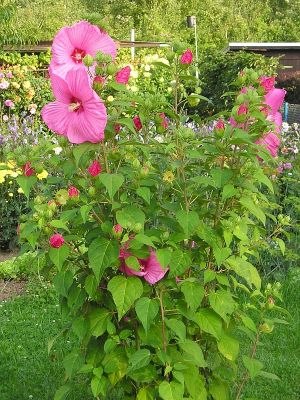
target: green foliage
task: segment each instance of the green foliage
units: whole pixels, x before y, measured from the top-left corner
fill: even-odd
[[[44,268],[44,259],[37,256],[37,253],[33,252],[29,252],[20,255],[16,257],[11,258],[0,263],[0,279],[22,279],[30,277],[35,275]]]

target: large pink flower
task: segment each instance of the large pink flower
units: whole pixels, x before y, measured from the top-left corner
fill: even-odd
[[[139,259],[140,269],[139,271],[134,270],[129,268],[126,264],[125,260],[131,255],[128,249],[128,244],[121,249],[120,254],[121,267],[120,268],[126,275],[130,276],[134,275],[142,277],[150,284],[152,285],[156,283],[163,278],[169,269],[168,267],[164,270],[158,261],[155,251],[152,249],[150,249],[150,256],[146,259]]]
[[[265,104],[267,104],[270,108],[270,114],[275,114],[279,110],[283,103],[286,94],[286,90],[282,89],[275,88],[271,90],[265,95]]]
[[[86,21],[82,21],[70,26],[64,27],[58,32],[53,41],[52,48],[52,58],[50,66],[50,72],[65,78],[68,71],[73,68],[83,68],[82,59],[88,54],[94,57],[99,50],[105,54],[110,54],[114,60],[116,53],[116,45],[112,38],[105,32],[99,29],[97,26],[93,25]]]
[[[280,145],[280,140],[276,134],[272,132],[269,132],[261,138],[256,141],[255,143],[262,146],[269,152],[272,157],[277,157],[278,150]]]
[[[75,69],[68,72],[65,80],[54,74],[51,77],[51,82],[56,101],[50,103],[43,107],[42,112],[42,117],[48,127],[59,135],[66,136],[71,143],[79,144],[85,142],[98,143],[104,139],[104,131],[107,120],[106,108],[100,98],[90,87],[88,75],[84,69]]]

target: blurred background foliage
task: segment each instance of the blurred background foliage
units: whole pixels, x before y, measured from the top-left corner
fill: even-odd
[[[253,1],[239,0],[238,4],[235,0],[91,0],[3,0],[0,6],[0,39],[3,44],[10,44],[14,45],[34,43],[43,40],[50,40],[60,27],[84,18],[104,21],[111,35],[120,40],[129,38],[131,28],[136,28],[136,38],[140,40],[159,40],[168,42],[177,39],[193,42],[193,30],[187,29],[185,20],[187,15],[197,15],[198,33],[202,48],[211,47],[222,48],[230,41],[298,41],[300,37],[300,0],[259,0]]]

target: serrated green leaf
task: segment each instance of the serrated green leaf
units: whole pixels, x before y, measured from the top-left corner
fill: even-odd
[[[125,180],[123,175],[119,174],[102,173],[99,177],[100,182],[104,185],[108,192],[110,198],[113,199],[114,196],[119,189],[121,187]]]
[[[87,276],[85,282],[85,289],[89,296],[92,298],[95,296],[97,290],[98,284],[96,277],[92,274],[91,274]]]
[[[64,358],[63,363],[66,373],[68,377],[71,377],[83,366],[84,362],[84,356],[76,350],[75,350],[69,354]]]
[[[203,354],[201,348],[198,343],[194,342],[191,340],[186,340],[185,342],[179,343],[179,347],[183,350],[184,354],[183,355],[183,361],[186,361],[191,362],[197,366],[203,368],[207,366],[207,364],[205,360],[204,359]]]
[[[233,270],[236,274],[245,279],[247,283],[251,286],[253,285],[258,289],[262,288],[261,287],[261,279],[257,270],[252,264],[238,256],[232,256],[225,260],[225,262],[229,268]]]
[[[143,226],[144,226],[145,220],[145,214],[138,207],[132,206],[128,206],[123,209],[116,212],[116,217],[117,221],[123,228],[127,228],[127,224],[130,223],[132,227],[133,226],[138,223],[139,223]]]
[[[69,290],[72,285],[73,281],[73,275],[71,271],[67,270],[68,271],[62,271],[57,274],[56,275],[53,280],[53,281],[55,288],[59,295],[66,297],[68,296],[68,294]]]
[[[158,313],[159,309],[159,306],[157,301],[153,299],[143,297],[136,301],[135,309],[138,318],[141,322],[146,332],[147,332],[151,324],[155,318]]]
[[[186,238],[187,239],[196,232],[200,222],[198,214],[194,211],[187,211],[181,210],[176,213],[176,218],[179,224],[182,228],[185,234]]]
[[[209,302],[213,310],[224,319],[225,322],[228,322],[228,316],[229,316],[233,313],[236,308],[236,302],[234,301],[230,292],[223,290],[218,290],[209,294]]]
[[[255,204],[251,198],[247,197],[241,197],[239,201],[248,211],[258,219],[265,225],[266,219],[265,213],[262,210],[259,205]]]
[[[129,277],[127,278],[123,276],[114,276],[109,282],[107,287],[110,292],[111,293],[118,312],[118,319],[120,320],[123,316],[131,307],[138,298],[142,296],[143,290],[143,285],[140,279],[136,277]]]
[[[34,176],[27,176],[21,175],[17,177],[16,180],[19,186],[20,186],[24,193],[28,200],[30,192],[30,191],[33,185],[37,182],[37,178]]]
[[[109,311],[105,309],[98,308],[94,308],[89,314],[88,317],[89,329],[89,333],[93,336],[98,337],[102,335],[103,335],[106,330],[108,321],[110,320],[111,315]]]
[[[156,256],[163,269],[167,268],[168,267],[172,257],[172,250],[168,249],[159,249],[157,250],[156,251]]]
[[[186,339],[186,328],[184,323],[180,320],[173,318],[175,319],[165,319],[166,326],[172,331],[176,334],[181,341],[185,341]]]
[[[66,400],[71,390],[71,386],[69,385],[64,385],[57,389],[57,390],[54,397],[54,400]]]
[[[88,251],[88,254],[90,265],[93,270],[98,281],[100,280],[102,276],[105,269],[111,266],[118,261],[119,253],[119,246],[117,240],[109,240],[102,237],[97,237],[91,244]]]
[[[255,378],[261,371],[263,367],[263,364],[258,360],[249,357],[244,355],[242,358],[244,366],[248,370],[250,378],[251,379]]]
[[[195,321],[203,331],[209,333],[218,339],[222,338],[221,337],[222,331],[222,321],[220,317],[212,310],[208,309],[202,309],[196,313],[195,316]]]
[[[185,280],[180,284],[180,289],[183,293],[188,307],[190,308],[192,312],[195,312],[200,305],[205,293],[204,287],[198,282],[194,279],[190,278]]]
[[[68,257],[70,253],[70,249],[65,244],[58,248],[50,248],[49,253],[49,258],[60,271],[64,263]]]
[[[189,254],[178,249],[173,252],[172,255],[170,263],[169,262],[170,268],[169,277],[174,277],[182,275],[190,266],[191,268],[191,260]]]
[[[184,387],[180,384],[180,383],[163,381],[159,386],[159,396],[164,400],[183,400]]]
[[[151,355],[150,351],[147,349],[142,349],[138,350],[130,356],[128,362],[129,364],[127,369],[127,373],[129,374],[136,370],[137,370],[146,366],[150,363],[150,359]]]
[[[147,204],[150,204],[151,192],[149,188],[147,187],[141,187],[137,189],[136,192],[138,195],[139,196],[144,199]]]
[[[88,142],[77,145],[73,149],[73,153],[75,160],[76,166],[78,166],[81,158],[84,154],[89,152],[95,149],[96,145]]]
[[[233,361],[237,358],[239,351],[239,344],[238,340],[233,337],[223,333],[220,340],[218,342],[218,349],[223,356],[228,359],[228,360]]]

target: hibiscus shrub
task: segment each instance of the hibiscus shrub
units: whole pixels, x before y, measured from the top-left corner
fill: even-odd
[[[260,78],[255,71],[247,70],[236,80],[237,91],[230,121],[220,120],[209,136],[203,136],[185,126],[186,116],[180,114],[181,105],[187,100],[182,84],[188,80],[190,87],[195,83],[190,70],[193,55],[178,48],[172,56],[173,63],[169,66],[174,74],[174,105],[169,104],[162,95],[134,94],[127,90],[128,70],[116,71],[114,66],[115,46],[106,33],[84,21],[71,27],[63,28],[54,41],[51,65],[51,80],[56,101],[44,107],[42,114],[48,126],[61,136],[62,153],[49,159],[44,151],[43,160],[55,166],[56,174],[48,177],[48,184],[40,187],[37,199],[31,203],[32,213],[20,227],[20,236],[25,248],[34,248],[46,257],[46,269],[55,271],[54,284],[59,295],[62,312],[69,320],[69,327],[79,339],[79,345],[63,359],[67,381],[57,392],[56,399],[64,399],[72,388],[70,383],[77,373],[90,377],[90,390],[96,399],[114,398],[131,399],[193,400],[241,398],[246,381],[257,376],[276,379],[255,356],[262,335],[272,333],[275,323],[282,323],[275,312],[281,312],[279,284],[269,284],[263,289],[255,263],[259,250],[266,240],[266,224],[272,216],[266,191],[274,191],[269,175],[276,166],[278,109],[285,93],[274,88],[272,79]],[[34,187],[34,172],[20,181],[28,197],[30,187]],[[279,220],[273,232],[267,234],[275,239],[283,229]],[[104,99],[108,89],[114,90],[114,101]],[[30,167],[36,168],[33,153]]]

